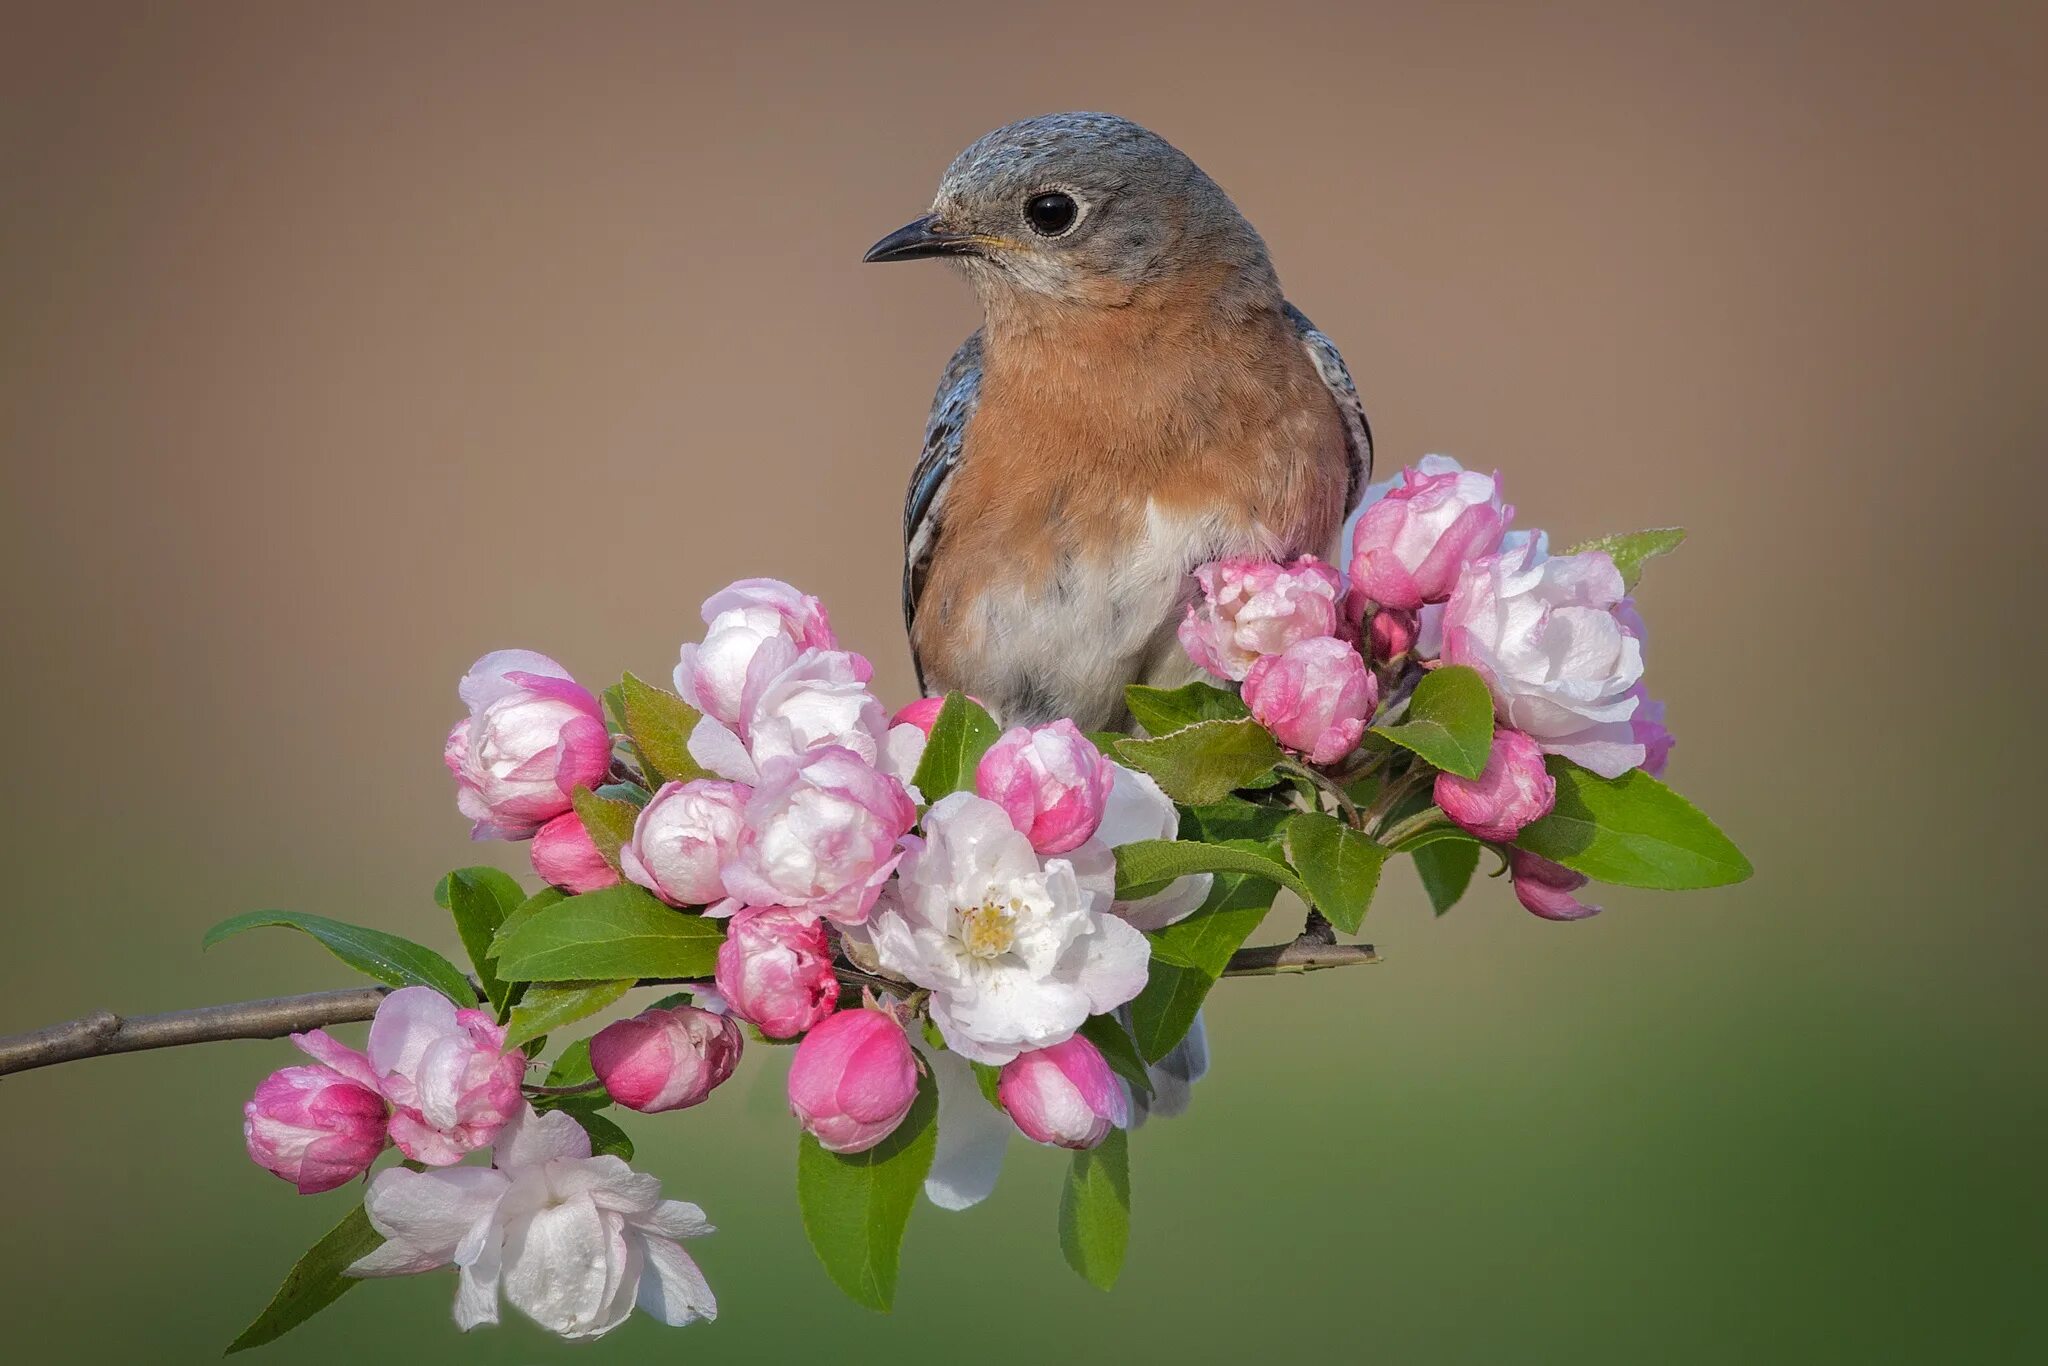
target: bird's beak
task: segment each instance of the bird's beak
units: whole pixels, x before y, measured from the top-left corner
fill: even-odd
[[[981,254],[988,240],[980,235],[950,232],[940,226],[935,215],[926,215],[885,236],[868,250],[862,260],[871,263]]]

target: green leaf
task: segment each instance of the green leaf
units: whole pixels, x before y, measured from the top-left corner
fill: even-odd
[[[1098,1049],[1113,1071],[1146,1097],[1152,1095],[1153,1087],[1143,1060],[1140,1056],[1131,1035],[1117,1019],[1108,1015],[1096,1015],[1085,1020],[1078,1032]]]
[[[1118,759],[1151,775],[1169,796],[1181,804],[1200,806],[1220,802],[1237,789],[1252,786],[1267,777],[1283,756],[1271,735],[1252,718],[1200,721],[1158,738],[1125,738],[1116,745]]]
[[[1357,933],[1374,896],[1382,867],[1391,852],[1367,835],[1328,815],[1317,813],[1298,813],[1287,821],[1285,837],[1288,859],[1312,892],[1312,904],[1345,933]]]
[[[1686,538],[1685,529],[1673,527],[1602,536],[1580,543],[1564,553],[1569,554],[1598,551],[1608,554],[1621,574],[1626,590],[1633,591],[1639,582],[1644,564],[1648,559],[1674,551]]]
[[[590,1039],[577,1040],[566,1048],[551,1067],[543,1084],[550,1087],[563,1087],[581,1085],[597,1079],[590,1058]]]
[[[499,973],[509,981],[584,982],[613,979],[704,978],[712,974],[723,931],[720,922],[669,907],[635,884],[622,885],[568,898],[522,921],[499,939]]]
[[[1112,1289],[1120,1273],[1128,1243],[1130,1198],[1127,1134],[1114,1128],[1095,1149],[1074,1152],[1062,1193],[1059,1216],[1060,1243],[1066,1262],[1088,1282],[1103,1291]]]
[[[1203,970],[1155,955],[1149,969],[1147,985],[1130,1004],[1135,1037],[1142,1056],[1153,1063],[1161,1061],[1185,1036],[1217,978]]]
[[[1466,837],[1435,840],[1411,850],[1414,866],[1436,914],[1442,916],[1465,894],[1478,863],[1481,847],[1478,841]]]
[[[1182,808],[1179,834],[1182,839],[1218,843],[1239,840],[1277,842],[1281,828],[1293,811],[1287,807],[1265,805],[1230,796],[1220,803]]]
[[[1249,874],[1219,874],[1201,908],[1179,922],[1149,933],[1155,959],[1195,968],[1213,979],[1221,976],[1230,959],[1269,914],[1276,894],[1272,882]]]
[[[1249,716],[1248,709],[1236,693],[1198,680],[1176,689],[1163,689],[1140,684],[1128,685],[1125,690],[1126,705],[1135,720],[1152,736],[1161,736],[1199,721],[1217,719],[1232,720]]]
[[[203,950],[251,928],[274,926],[299,930],[315,938],[344,962],[379,981],[395,986],[427,985],[444,994],[461,1006],[474,1005],[478,995],[469,980],[449,960],[432,950],[395,935],[310,914],[279,911],[255,911],[224,920],[207,931],[202,942]]]
[[[615,733],[624,733],[627,729],[625,712],[623,683],[615,683],[604,689],[600,695],[607,720],[610,727]]]
[[[975,1062],[970,1065],[978,1087],[990,1105],[1000,1111],[1004,1109],[999,1094],[1001,1068],[992,1065]]]
[[[542,889],[523,902],[509,914],[496,932],[487,954],[495,962],[503,942],[523,924],[541,912],[567,899],[568,894],[560,889],[551,886]]]
[[[1695,889],[1738,883],[1753,874],[1751,862],[1703,813],[1660,781],[1637,768],[1612,781],[1554,756],[1547,765],[1558,786],[1553,812],[1522,830],[1516,845],[1602,882],[1655,889]]]
[[[1091,731],[1084,733],[1086,738],[1106,757],[1114,759],[1118,757],[1117,745],[1130,737],[1126,733],[1115,731]]]
[[[957,691],[948,694],[934,723],[913,780],[928,805],[953,792],[974,789],[976,769],[985,753],[1001,735],[993,717],[977,703]]]
[[[449,872],[437,885],[434,895],[438,905],[449,911],[490,1005],[501,1016],[514,993],[512,988],[495,974],[491,962],[491,950],[495,935],[507,916],[524,902],[526,894],[515,878],[492,867],[470,867]]]
[[[615,1155],[628,1162],[632,1161],[635,1151],[632,1140],[616,1122],[592,1109],[565,1105],[563,1109],[583,1127],[591,1140],[592,1156]]]
[[[511,1013],[506,1042],[507,1047],[519,1047],[560,1027],[588,1017],[614,1003],[635,986],[635,978],[623,979],[531,985]]]
[[[899,1127],[875,1147],[853,1155],[828,1153],[809,1133],[800,1136],[797,1169],[798,1199],[807,1236],[831,1279],[857,1303],[886,1313],[892,1305],[905,1227],[935,1152],[937,1092],[930,1074],[920,1075],[917,1099]]]
[[[225,1350],[228,1355],[272,1342],[324,1309],[361,1282],[343,1275],[344,1269],[380,1246],[385,1239],[373,1229],[362,1206],[358,1205],[298,1260],[263,1311]]]
[[[629,801],[600,796],[588,788],[579,785],[571,795],[575,810],[605,863],[615,873],[621,872],[620,849],[632,839],[641,807]]]
[[[1492,744],[1494,721],[1493,701],[1484,679],[1472,668],[1452,664],[1429,671],[1417,685],[1400,724],[1373,727],[1372,733],[1415,753],[1435,767],[1468,779],[1482,775]]]
[[[701,714],[679,697],[647,683],[628,672],[620,685],[622,708],[626,729],[651,786],[656,788],[669,781],[685,781],[712,776],[689,756],[687,742]]]
[[[1248,873],[1289,888],[1308,902],[1314,899],[1309,887],[1287,864],[1245,842],[1217,844],[1180,840],[1138,840],[1114,849],[1117,871],[1117,895],[1121,900],[1189,874],[1204,872]]]

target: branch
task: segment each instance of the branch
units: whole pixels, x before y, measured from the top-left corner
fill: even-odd
[[[0,1076],[92,1057],[191,1044],[246,1039],[271,1039],[322,1027],[371,1019],[389,987],[375,986],[204,1007],[155,1015],[124,1017],[105,1009],[75,1020],[0,1039]],[[1300,973],[1382,961],[1372,946],[1331,943],[1311,932],[1288,944],[1243,949],[1234,954],[1224,970],[1224,976],[1256,976]]]
[[[84,1058],[190,1044],[239,1039],[270,1039],[335,1024],[369,1020],[389,988],[378,986],[306,994],[126,1018],[106,1010],[21,1035],[0,1038],[0,1076]]]

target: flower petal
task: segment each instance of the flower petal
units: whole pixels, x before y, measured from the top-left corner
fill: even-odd
[[[648,1236],[643,1239],[648,1269],[655,1275],[642,1277],[637,1297],[640,1308],[671,1326],[681,1326],[699,1319],[715,1319],[717,1312],[715,1296],[694,1262],[678,1243],[664,1237]]]

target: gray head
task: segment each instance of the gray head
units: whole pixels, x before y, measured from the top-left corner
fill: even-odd
[[[1264,243],[1224,193],[1193,161],[1161,137],[1127,120],[1098,112],[1043,115],[999,128],[973,143],[954,160],[942,179],[930,213],[876,243],[864,260],[885,261],[944,256],[959,261],[982,294],[1011,293],[1045,296],[1067,303],[1118,307],[1146,284],[1167,280],[1186,268],[1220,262],[1263,286],[1273,282]]]

